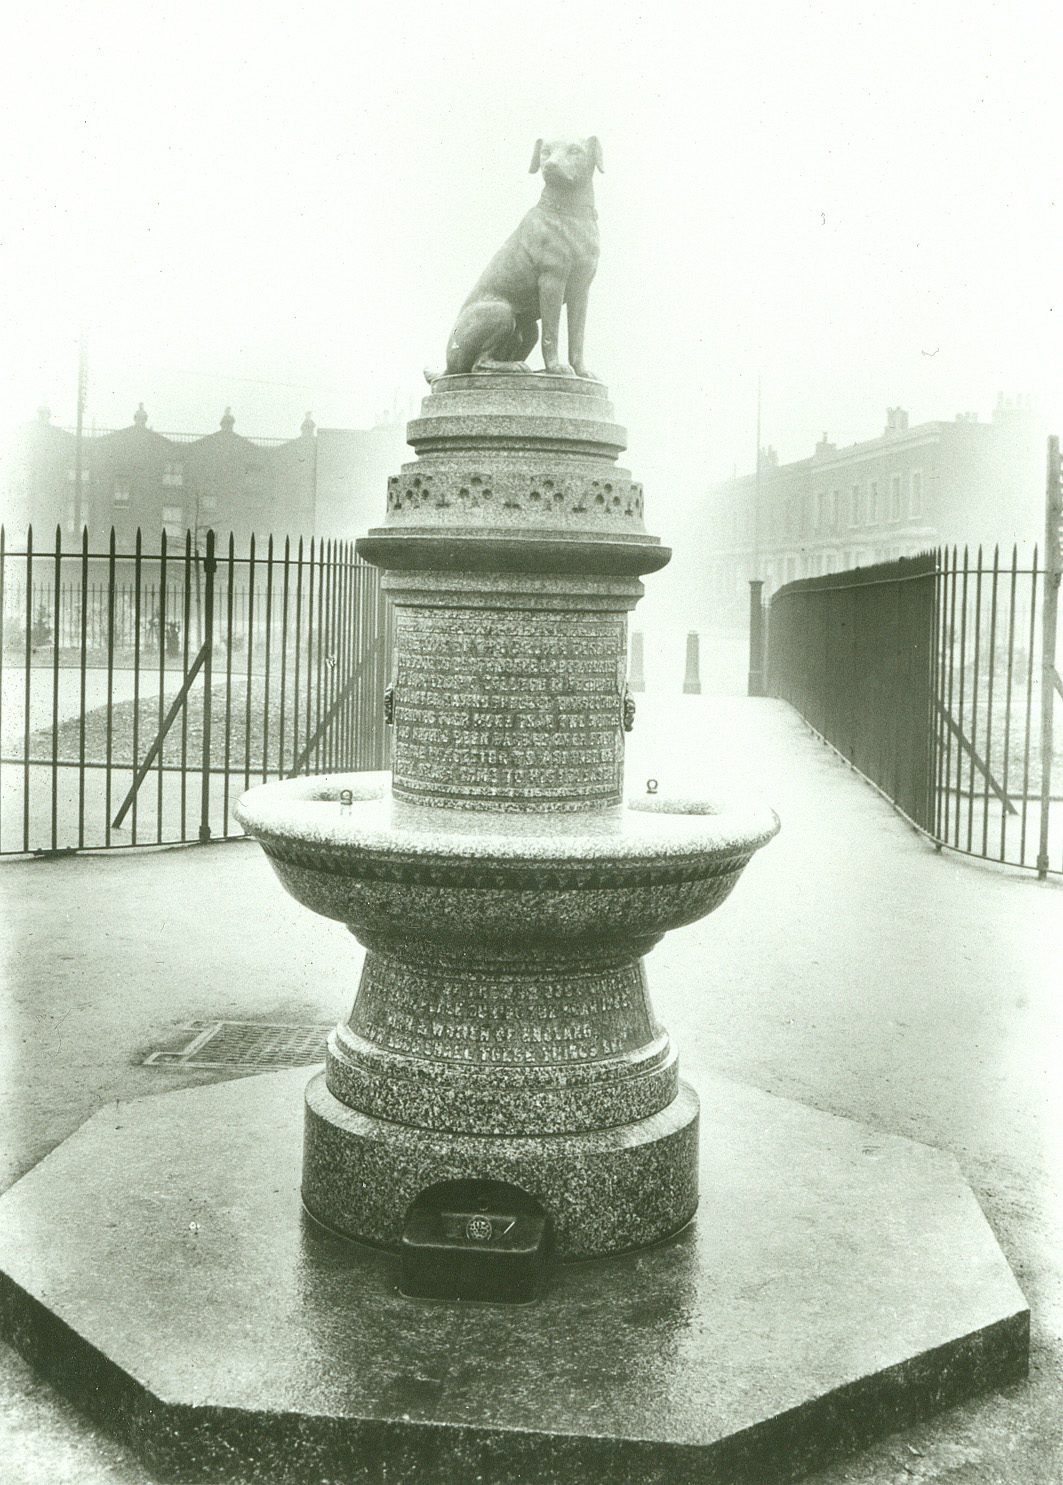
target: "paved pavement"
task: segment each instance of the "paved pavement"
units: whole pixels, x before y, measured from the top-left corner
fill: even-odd
[[[629,789],[654,775],[663,789],[756,790],[778,808],[784,826],[716,916],[669,936],[649,960],[654,1002],[687,1064],[953,1151],[977,1194],[1034,1310],[1030,1382],[956,1409],[815,1477],[818,1484],[1058,1485],[1063,1476],[1063,1081],[1063,885],[935,852],[780,703],[731,699],[647,698],[629,746]],[[312,918],[283,894],[257,847],[238,840],[217,846],[2,864],[4,984],[0,1005],[0,1042],[8,1062],[0,1094],[0,1183],[9,1184],[103,1104],[215,1079],[218,1073],[141,1066],[147,1051],[179,1041],[181,1025],[195,1018],[312,1022],[341,1015],[353,997],[361,951],[341,926]],[[11,1352],[0,1348],[0,1460],[12,1485],[147,1485],[150,1479],[132,1456],[83,1421]],[[86,1185],[85,1221],[92,1221],[91,1187]]]

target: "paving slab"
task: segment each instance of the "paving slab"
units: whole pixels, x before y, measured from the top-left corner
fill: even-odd
[[[701,1206],[694,1222],[672,1241],[612,1259],[555,1266],[543,1298],[529,1307],[414,1301],[398,1294],[396,1256],[329,1235],[300,1210],[302,1070],[137,1100],[93,1118],[0,1199],[0,1326],[34,1365],[128,1444],[161,1479],[346,1480],[569,1480],[582,1477],[621,1482],[789,1480],[888,1429],[1025,1374],[1030,1313],[999,1247],[951,1155],[724,1080],[702,1078]]]

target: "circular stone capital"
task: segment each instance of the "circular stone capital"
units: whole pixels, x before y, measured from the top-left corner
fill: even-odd
[[[672,554],[656,537],[598,537],[561,532],[447,530],[375,528],[357,542],[357,553],[364,561],[391,571],[415,571],[584,573],[594,575],[642,575],[664,568]]]
[[[408,424],[408,440],[417,456],[388,481],[385,521],[358,543],[360,557],[384,568],[647,574],[665,565],[671,554],[643,525],[643,486],[615,462],[626,445],[626,431],[615,422],[605,386],[597,381],[532,374],[487,373],[437,379],[418,417]]]

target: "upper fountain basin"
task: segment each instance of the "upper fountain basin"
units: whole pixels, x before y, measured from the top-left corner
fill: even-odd
[[[397,935],[459,941],[468,952],[474,940],[485,946],[618,936],[652,940],[713,910],[728,895],[753,853],[776,834],[780,821],[769,807],[743,801],[645,796],[617,808],[559,816],[478,813],[408,804],[392,798],[389,773],[357,773],[305,777],[257,786],[241,796],[235,818],[264,848],[286,889],[307,908],[345,923],[364,940]]]

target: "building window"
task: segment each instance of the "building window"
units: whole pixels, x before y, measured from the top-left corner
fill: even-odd
[[[868,516],[869,521],[873,523],[878,521],[880,516],[879,507],[879,490],[877,481],[872,481],[869,483]]]
[[[212,515],[216,513],[218,501],[216,495],[201,495],[199,502],[199,510],[202,515]]]
[[[116,477],[113,484],[113,504],[117,507],[129,507],[131,503],[131,480],[127,477]]]
[[[831,495],[831,524],[836,529],[840,526],[840,491],[834,490]]]
[[[179,462],[167,462],[164,466],[162,482],[164,486],[175,487],[183,487],[183,465]]]
[[[862,520],[861,499],[861,488],[859,484],[854,484],[851,489],[850,506],[850,525],[855,526],[860,525]]]
[[[817,529],[821,530],[825,528],[827,516],[826,493],[822,490],[816,492],[815,501],[815,520]]]
[[[890,495],[890,520],[899,520],[901,516],[901,474],[895,474],[891,476]]]
[[[170,505],[164,505],[162,509],[162,524],[167,537],[172,540],[179,541],[184,538],[184,511],[182,506]]]
[[[921,516],[923,508],[923,479],[921,470],[915,470],[911,475],[909,506],[910,515],[914,518]]]
[[[83,466],[81,470],[81,481],[82,485],[90,483],[91,479],[91,474],[89,469]],[[77,472],[75,467],[72,467],[68,470],[67,477],[68,482],[72,484],[76,483]]]

